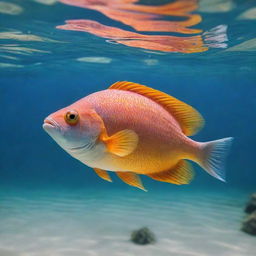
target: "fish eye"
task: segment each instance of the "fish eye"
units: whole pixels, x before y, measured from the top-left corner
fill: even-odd
[[[74,110],[71,110],[67,112],[65,116],[65,120],[67,124],[71,125],[75,125],[77,124],[79,120],[79,116],[78,112]]]

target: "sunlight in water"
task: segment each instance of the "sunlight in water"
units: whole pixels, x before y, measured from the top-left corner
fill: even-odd
[[[23,8],[16,4],[11,3],[3,1],[0,1],[0,13],[5,14],[14,15],[18,15],[23,12]]]
[[[248,51],[256,51],[256,38],[252,38],[254,39],[251,39],[247,41],[243,42],[240,44],[234,46],[226,50],[227,51],[242,51],[240,52],[245,51],[245,52]]]
[[[27,41],[44,42],[50,42],[57,43],[60,41],[49,39],[50,38],[41,37],[36,35],[30,34],[25,34],[20,31],[12,31],[10,32],[0,32],[0,39],[8,39],[20,41]]]
[[[199,10],[200,12],[209,13],[220,13],[218,12],[225,13],[231,11],[235,6],[235,4],[233,2],[233,0],[200,0],[199,5],[200,5]]]
[[[57,3],[59,1],[57,0],[33,0],[36,2],[47,5],[52,5]]]
[[[111,58],[103,57],[81,57],[77,59],[78,61],[83,62],[94,63],[98,63],[107,64],[112,62],[112,59]]]
[[[244,12],[243,13],[239,15],[237,19],[244,20],[256,20],[256,7],[249,9]]]

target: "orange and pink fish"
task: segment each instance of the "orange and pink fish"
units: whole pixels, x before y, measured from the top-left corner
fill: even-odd
[[[188,160],[195,162],[211,175],[220,180],[225,181],[224,160],[232,141],[231,137],[208,142],[197,142],[188,137],[198,132],[204,124],[204,119],[193,107],[163,92],[132,82],[123,81],[114,83],[108,89],[91,94],[64,108],[48,116],[44,121],[43,128],[66,152],[86,165],[94,169],[97,175],[108,181],[112,181],[108,171],[114,172],[127,184],[145,190],[139,175],[145,175],[156,180],[180,185],[190,183],[194,175],[192,167]]]

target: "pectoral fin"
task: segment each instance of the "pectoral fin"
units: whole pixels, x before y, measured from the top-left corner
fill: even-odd
[[[120,131],[109,137],[107,134],[103,134],[103,136],[101,136],[101,140],[106,144],[107,150],[111,153],[121,157],[128,155],[134,151],[137,146],[138,142],[138,136],[134,131],[127,129]]]
[[[170,169],[165,171],[148,174],[147,176],[151,177],[153,179],[164,182],[176,184],[178,185],[187,184],[192,180],[194,175],[192,167],[187,160],[180,160],[176,166]]]
[[[97,168],[94,168],[94,170],[98,176],[107,181],[112,182],[112,180],[107,171]]]
[[[126,183],[131,186],[133,186],[141,189],[145,191],[147,191],[144,187],[141,181],[139,176],[134,173],[128,172],[116,172],[117,176]]]

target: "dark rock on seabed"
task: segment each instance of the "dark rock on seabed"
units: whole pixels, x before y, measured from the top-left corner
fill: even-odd
[[[243,221],[242,226],[242,230],[247,233],[252,235],[256,235],[256,211],[254,211],[254,212],[247,216],[245,220]]]
[[[156,241],[155,236],[147,227],[145,227],[138,230],[133,231],[131,235],[131,241],[132,241],[137,244],[143,245],[150,244],[154,243]]]
[[[256,211],[256,193],[252,194],[250,201],[247,203],[245,210],[245,212],[249,214],[255,211]]]

